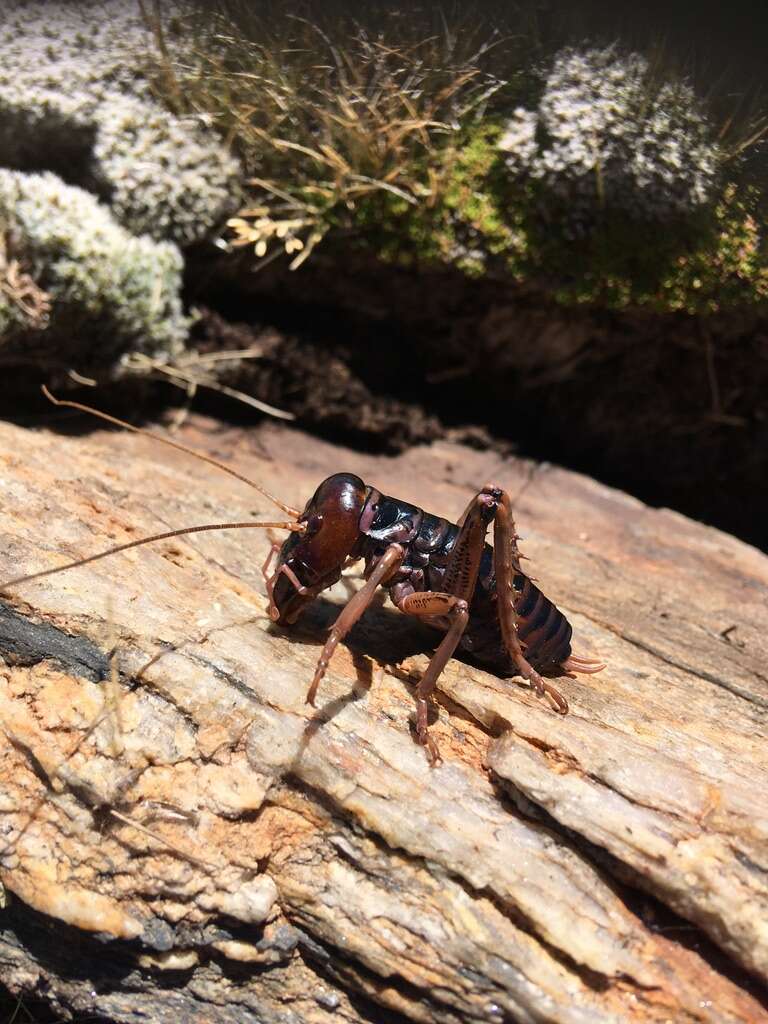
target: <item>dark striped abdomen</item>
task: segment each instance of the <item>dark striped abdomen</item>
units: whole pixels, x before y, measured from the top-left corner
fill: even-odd
[[[515,610],[518,616],[518,633],[527,659],[536,670],[543,674],[561,674],[560,666],[571,654],[572,627],[564,615],[539,589],[526,575],[518,574],[514,578],[515,598]],[[517,672],[503,643],[498,617],[495,575],[493,571],[492,549],[488,544],[483,556],[477,588],[470,609],[470,620],[461,646],[479,662],[501,675],[511,675]]]
[[[516,595],[515,610],[518,616],[518,635],[524,647],[527,659],[540,673],[553,670],[563,663],[571,653],[572,627],[564,615],[538,588],[526,575],[518,574],[515,578],[514,583]]]
[[[405,556],[402,566],[388,586],[405,584],[416,591],[444,591],[446,571],[459,531],[458,526],[398,499],[377,493],[375,512],[357,552],[365,558],[368,573],[389,544],[396,542],[405,546]],[[514,578],[516,612],[519,617],[518,632],[527,660],[541,674],[558,674],[560,665],[569,657],[572,629],[566,618],[526,575],[519,574]],[[486,543],[481,561],[476,588],[470,606],[470,619],[460,645],[480,663],[500,675],[513,675],[517,671],[503,643],[498,616],[492,546]]]

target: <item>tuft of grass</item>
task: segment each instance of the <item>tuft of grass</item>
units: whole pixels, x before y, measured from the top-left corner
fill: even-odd
[[[674,54],[662,40],[644,46],[642,95],[632,99],[630,119],[664,115],[676,96],[701,102],[702,130],[717,164],[707,196],[660,217],[643,216],[644,204],[596,203],[589,219],[576,215],[565,181],[516,177],[498,147],[504,128],[519,111],[535,114],[554,55],[574,45],[567,18],[544,25],[532,6],[410,5],[401,9],[362,0],[353,9],[337,0],[318,4],[268,0],[256,5],[240,0],[186,6],[182,14],[162,20],[159,0],[142,0],[146,18],[157,39],[154,87],[174,111],[206,118],[234,149],[244,167],[249,202],[228,223],[227,248],[251,247],[260,266],[280,257],[297,270],[326,237],[336,239],[333,259],[353,244],[402,265],[453,265],[469,275],[500,274],[544,293],[560,303],[703,313],[765,304],[768,256],[761,226],[768,188],[763,160],[768,141],[768,115],[756,90],[734,90],[725,71],[703,88],[693,52]],[[583,28],[578,46],[587,50],[600,37]],[[667,150],[659,149],[659,182],[664,179]],[[594,169],[597,192],[602,194],[599,162]]]
[[[158,35],[159,64],[154,83],[171,105],[183,102],[186,111],[206,116],[236,151],[244,166],[252,200],[229,224],[236,246],[250,244],[259,258],[288,254],[295,270],[330,230],[345,232],[358,226],[377,207],[435,207],[440,203],[445,163],[440,157],[467,124],[481,120],[509,94],[519,92],[524,83],[523,36],[454,18],[450,24],[444,15],[432,24],[417,12],[409,22],[405,11],[376,16],[372,5],[364,22],[330,8],[321,19],[288,12],[282,4],[259,5],[259,15],[251,7],[230,3],[188,14],[172,26],[193,43],[184,62],[173,58]]]

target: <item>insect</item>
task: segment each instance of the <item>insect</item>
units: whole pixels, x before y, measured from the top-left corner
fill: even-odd
[[[193,455],[257,489],[288,516],[288,521],[206,524],[178,529],[135,540],[61,566],[9,581],[3,589],[84,564],[133,547],[181,535],[212,530],[268,527],[289,530],[287,540],[273,544],[263,568],[271,620],[286,627],[295,623],[307,605],[340,579],[345,566],[364,559],[366,582],[346,604],[329,633],[307,693],[306,702],[314,706],[317,691],[335,650],[372,602],[379,586],[385,587],[395,607],[442,631],[444,635],[416,689],[416,737],[426,747],[431,765],[441,760],[428,726],[429,705],[442,670],[459,647],[500,676],[522,675],[540,696],[548,695],[558,713],[567,714],[568,702],[544,676],[599,672],[605,665],[571,652],[572,627],[564,615],[523,570],[509,494],[494,484],[487,484],[469,503],[457,525],[399,499],[385,495],[352,473],[336,473],[321,483],[302,511],[290,507],[253,481],[204,454],[79,403],[58,400],[44,390],[54,404],[75,408]],[[493,525],[493,548],[485,538]]]

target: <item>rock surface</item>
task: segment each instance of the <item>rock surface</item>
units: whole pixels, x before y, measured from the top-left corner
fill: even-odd
[[[539,586],[570,615],[579,653],[599,653],[610,665],[600,676],[561,681],[572,711],[562,719],[516,680],[505,681],[454,659],[443,674],[434,732],[445,762],[432,770],[413,739],[410,677],[424,669],[432,636],[383,604],[373,608],[335,655],[315,711],[303,702],[326,628],[358,580],[356,568],[291,631],[269,624],[260,569],[271,539],[261,531],[208,533],[161,542],[10,589],[0,610],[0,864],[8,902],[0,914],[0,978],[13,992],[44,992],[63,1011],[97,1013],[119,1022],[179,1016],[192,1021],[617,1022],[768,1022],[768,754],[768,559],[747,545],[667,511],[652,509],[580,476],[441,443],[393,458],[361,456],[271,424],[248,436],[195,419],[181,435],[300,506],[329,472],[351,470],[383,490],[455,519],[480,485],[493,478],[516,495],[518,525]],[[246,486],[147,439],[114,432],[74,438],[0,424],[0,581],[176,526],[281,516]]]

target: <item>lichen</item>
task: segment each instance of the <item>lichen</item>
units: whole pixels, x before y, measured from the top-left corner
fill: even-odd
[[[190,117],[181,119],[145,100],[115,95],[100,104],[95,118],[98,128],[93,152],[94,172],[106,187],[114,216],[134,233],[146,233],[157,239],[170,239],[184,246],[200,239],[213,228],[223,223],[228,213],[237,206],[242,194],[239,165],[199,121]]]
[[[516,108],[499,142],[512,178],[542,183],[542,195],[567,202],[577,217],[588,218],[592,212],[614,207],[642,219],[658,219],[692,212],[712,199],[721,155],[712,137],[714,133],[691,88],[685,81],[671,81],[654,88],[647,59],[636,53],[622,55],[613,47],[601,49],[567,49],[556,55],[546,76],[536,111]]]
[[[524,284],[564,305],[592,305],[612,309],[643,308],[660,312],[682,311],[692,314],[709,314],[728,309],[761,306],[768,298],[768,254],[759,216],[760,194],[730,180],[714,146],[703,141],[709,132],[686,86],[672,82],[658,88],[643,108],[649,121],[624,126],[630,99],[625,93],[628,80],[639,86],[647,67],[640,58],[623,61],[609,83],[626,102],[621,119],[614,117],[620,100],[588,114],[589,103],[577,104],[572,89],[563,89],[575,113],[570,124],[563,103],[555,103],[554,83],[563,84],[564,70],[545,77],[543,108],[560,111],[559,137],[541,132],[537,114],[518,107],[512,117],[468,124],[441,153],[441,164],[431,166],[432,201],[414,208],[401,203],[366,210],[358,222],[364,243],[389,262],[453,265],[469,275],[493,274]],[[604,132],[591,151],[603,153],[600,181],[596,162],[590,165],[585,146],[586,124],[601,124]],[[688,128],[673,139],[670,125],[684,121],[680,106],[659,112],[672,95],[690,105]],[[599,64],[592,50],[582,68]],[[576,57],[555,59],[573,69]],[[599,51],[604,63],[614,51]]]
[[[146,236],[133,236],[115,221],[109,210],[87,191],[67,185],[52,173],[30,174],[0,169],[0,219],[12,240],[14,253],[28,269],[32,277],[51,299],[49,323],[45,330],[23,342],[32,350],[49,351],[56,341],[56,361],[84,367],[116,368],[121,355],[130,348],[166,359],[182,349],[190,321],[183,313],[180,298],[183,261],[178,248],[170,242],[157,242]],[[14,333],[30,325],[19,318],[17,309],[0,295],[0,333],[6,346],[12,343]]]
[[[0,157],[5,166],[21,170],[54,170],[68,182],[93,190],[112,207],[114,216],[130,231],[186,245],[204,238],[222,223],[240,200],[240,166],[201,116],[179,117],[163,108],[152,96],[147,60],[154,43],[135,6],[112,0],[67,6],[17,0],[9,5],[4,30],[0,30]]]

